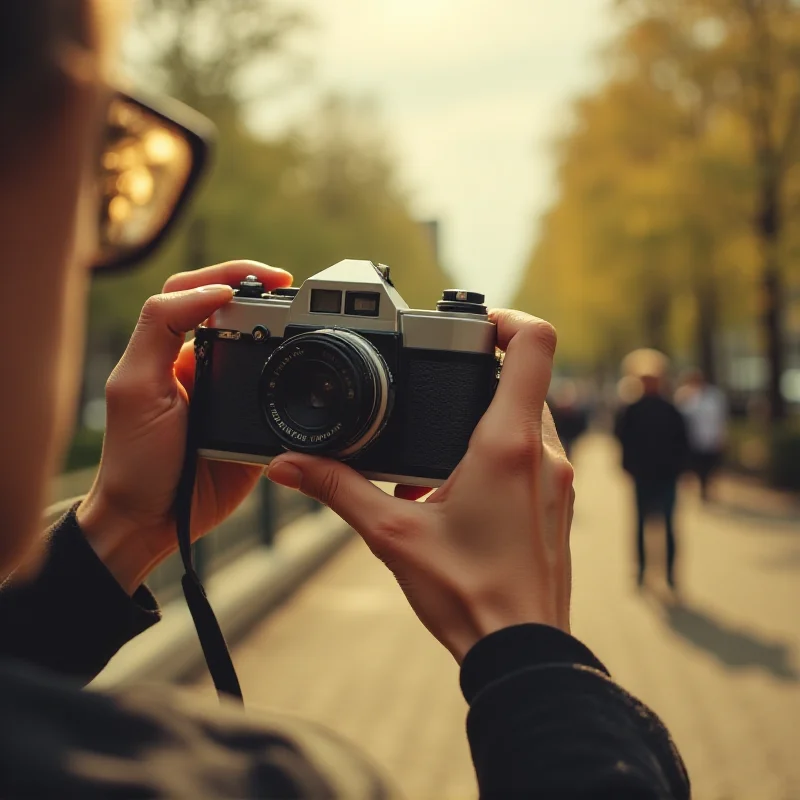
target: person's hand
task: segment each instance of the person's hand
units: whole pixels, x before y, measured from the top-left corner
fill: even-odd
[[[474,643],[495,630],[526,622],[544,623],[568,632],[571,571],[569,540],[574,496],[572,468],[565,456],[545,402],[550,380],[556,337],[550,324],[519,312],[492,311],[498,330],[498,345],[506,354],[497,393],[470,439],[468,450],[451,477],[423,503],[408,502],[428,490],[399,486],[393,498],[343,463],[296,453],[282,454],[271,462],[267,476],[277,483],[294,488],[328,505],[360,534],[370,548],[391,570],[423,624],[449,649],[459,663]]]
[[[172,505],[183,461],[188,413],[188,397],[193,385],[195,361],[192,342],[184,343],[185,335],[231,299],[234,285],[252,273],[269,289],[291,285],[292,276],[287,272],[250,261],[235,261],[171,276],[160,293],[146,301],[138,323],[122,359],[111,374],[106,387],[107,421],[101,462],[94,485],[77,510],[77,518],[89,542],[125,590],[132,594],[152,569],[177,548]],[[192,538],[203,535],[233,512],[263,474],[260,467],[199,459],[192,516]]]

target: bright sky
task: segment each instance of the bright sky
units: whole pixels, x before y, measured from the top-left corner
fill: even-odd
[[[303,0],[318,24],[313,36],[314,86],[377,98],[403,182],[411,191],[414,213],[421,218],[438,218],[442,228],[442,260],[461,287],[484,292],[490,305],[509,303],[536,231],[536,220],[553,196],[552,160],[548,148],[552,135],[565,124],[569,99],[598,80],[596,53],[611,29],[606,0]]]

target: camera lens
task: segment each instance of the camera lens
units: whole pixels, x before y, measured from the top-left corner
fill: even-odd
[[[326,427],[335,416],[341,404],[342,389],[338,376],[334,373],[329,365],[319,361],[301,364],[299,369],[295,360],[290,366],[284,378],[286,385],[284,395],[286,416],[299,428],[317,429]]]
[[[393,390],[391,376],[383,358],[367,340],[352,331],[323,329],[293,336],[277,347],[268,360],[262,373],[260,391],[261,403],[267,424],[286,449],[327,454],[342,458],[354,456],[376,438],[388,418]]]

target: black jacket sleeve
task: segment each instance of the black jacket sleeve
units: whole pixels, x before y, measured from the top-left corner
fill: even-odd
[[[677,408],[674,408],[675,420],[675,445],[677,453],[676,458],[679,472],[685,472],[689,467],[691,450],[688,435],[688,429],[685,417]]]
[[[579,640],[545,625],[528,624],[507,628],[483,638],[467,655],[461,668],[461,688],[470,706],[467,731],[482,798],[561,798],[595,800],[687,800],[690,796],[689,777],[669,734],[656,715],[611,680],[606,669]]]
[[[87,542],[78,524],[74,508],[46,532],[45,552],[39,573],[26,579],[11,577],[0,588],[0,657],[19,659],[87,682],[98,674],[123,644],[159,620],[160,614],[155,598],[146,587],[142,587],[131,597],[126,594]]]

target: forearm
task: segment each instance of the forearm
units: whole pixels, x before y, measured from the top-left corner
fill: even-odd
[[[158,620],[160,612],[152,595],[144,586],[129,597],[84,538],[73,509],[53,526],[46,535],[46,551],[41,568],[36,575],[17,580],[13,575],[0,589],[0,657],[20,659],[88,682],[103,668],[122,645]]]
[[[467,655],[462,670],[462,687],[471,707],[468,720],[468,733],[482,798],[515,796],[574,798],[636,798],[640,800],[683,800],[689,797],[688,775],[666,729],[652,712],[614,683],[598,660],[575,639],[546,626],[529,625],[503,630],[483,640]]]

